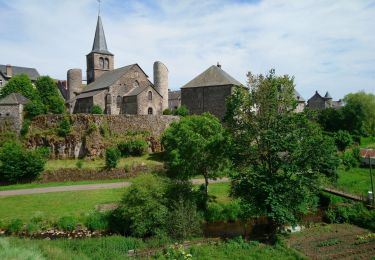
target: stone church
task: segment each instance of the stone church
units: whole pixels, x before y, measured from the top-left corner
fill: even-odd
[[[67,72],[67,88],[66,90],[67,104],[71,113],[90,113],[94,105],[100,106],[105,114],[116,115],[122,114],[153,115],[161,115],[163,111],[168,107],[168,69],[164,64],[158,61],[154,63],[154,83],[150,81],[148,76],[138,64],[132,64],[120,68],[114,69],[114,55],[108,49],[100,15],[98,17],[93,47],[90,53],[86,55],[87,67],[87,86],[82,87],[82,73],[81,69],[72,69]]]

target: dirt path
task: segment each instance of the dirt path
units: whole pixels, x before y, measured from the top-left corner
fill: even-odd
[[[118,183],[93,184],[79,185],[62,186],[52,187],[40,188],[24,189],[12,190],[0,191],[0,197],[20,195],[36,194],[43,193],[59,192],[76,191],[92,190],[103,189],[111,189],[127,187],[131,186],[131,182],[120,182]],[[223,179],[212,180],[208,181],[211,183],[218,183],[227,182],[230,180],[227,178],[221,178]],[[193,184],[204,184],[204,179],[192,179]]]

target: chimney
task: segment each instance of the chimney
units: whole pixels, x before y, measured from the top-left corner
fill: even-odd
[[[220,68],[221,68],[221,65],[218,61],[217,63],[217,67]]]
[[[7,77],[12,77],[13,75],[13,73],[12,66],[8,64],[6,66],[6,73]]]

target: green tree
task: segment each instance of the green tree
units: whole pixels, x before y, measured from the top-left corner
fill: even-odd
[[[346,103],[345,107],[351,107],[359,109],[360,106],[363,113],[361,120],[362,119],[363,121],[363,129],[368,135],[375,136],[375,95],[371,93],[367,93],[363,91],[362,91],[355,93],[351,93],[345,96],[344,98],[344,102]]]
[[[179,122],[172,123],[170,128],[165,131],[161,140],[166,152],[166,163],[168,170],[168,176],[173,179],[188,180],[197,175],[203,175],[205,182],[205,194],[208,199],[208,182],[209,178],[216,178],[223,175],[228,169],[230,164],[227,157],[228,139],[224,129],[219,120],[214,116],[207,113],[201,115],[195,115],[181,118]]]
[[[187,107],[184,105],[183,105],[179,107],[175,110],[173,112],[174,115],[180,116],[182,117],[187,116],[189,115],[189,111]]]
[[[106,168],[110,170],[111,169],[116,168],[119,160],[121,156],[121,154],[119,150],[115,147],[116,148],[108,148],[106,149],[105,158],[105,162]]]
[[[94,105],[91,110],[91,114],[103,114],[103,112],[102,108],[98,105]]]
[[[65,110],[65,104],[64,99],[60,96],[58,88],[56,83],[53,79],[48,76],[41,76],[36,80],[35,84],[39,97],[42,102],[47,108],[49,112],[56,114],[62,114]]]
[[[342,130],[338,130],[334,135],[335,143],[337,147],[340,151],[343,151],[353,143],[352,137],[348,131]]]
[[[60,122],[58,127],[57,130],[57,134],[61,137],[65,137],[70,134],[71,130],[71,125],[70,118],[68,116],[64,116]]]
[[[25,112],[26,112],[26,116],[28,119],[32,119],[33,117],[47,113],[47,109],[45,105],[39,100],[37,99],[38,100],[31,101],[26,104],[24,108]]]
[[[296,224],[301,215],[315,209],[317,205],[317,195],[321,186],[321,181],[327,177],[334,178],[335,171],[323,171],[321,166],[335,156],[335,148],[331,139],[327,140],[320,128],[316,123],[310,121],[305,113],[293,113],[296,104],[294,98],[294,79],[288,76],[276,76],[272,69],[269,74],[256,76],[250,73],[248,75],[248,84],[251,92],[240,88],[229,98],[225,120],[232,135],[233,145],[232,159],[235,169],[232,175],[232,194],[240,199],[242,208],[247,216],[264,215],[268,217],[275,227],[287,223]]]
[[[21,144],[13,141],[11,141],[4,144],[0,149],[0,181],[3,181],[13,183],[23,181],[30,181],[35,179],[44,170],[44,166],[46,161],[46,151],[42,149],[38,149],[34,151],[29,151],[24,148]]]
[[[18,93],[22,95],[30,100],[35,100],[39,98],[36,90],[33,86],[31,81],[26,74],[20,74],[13,76],[7,83],[0,91],[0,98],[2,98],[12,93]]]

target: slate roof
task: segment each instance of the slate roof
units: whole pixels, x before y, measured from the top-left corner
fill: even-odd
[[[106,40],[102,23],[100,15],[98,17],[97,24],[96,28],[94,41],[93,45],[92,52],[113,55],[113,54],[108,51]]]
[[[324,97],[324,98],[328,99],[332,99],[332,98],[328,91],[327,91]]]
[[[169,100],[176,100],[181,99],[181,91],[169,91],[168,96],[169,94]]]
[[[183,88],[190,88],[201,87],[210,86],[231,85],[237,85],[239,86],[244,85],[238,81],[231,76],[226,72],[219,67],[215,65],[214,65],[210,67],[205,71],[199,75],[182,87]]]
[[[80,99],[94,96],[101,93],[105,91],[105,89],[103,89],[99,90],[93,91],[81,93],[72,99],[68,101],[70,102],[76,99]]]
[[[305,102],[305,100],[297,90],[294,90],[294,94],[298,102]]]
[[[28,101],[29,100],[20,94],[18,93],[12,93],[7,96],[1,99],[0,100],[0,105],[13,105],[26,104]]]
[[[22,67],[16,66],[12,66],[13,75],[22,74],[26,74],[31,80],[35,80],[40,76],[38,72],[35,68]],[[6,78],[10,78],[6,75],[6,65],[0,65],[0,71],[2,75]]]

